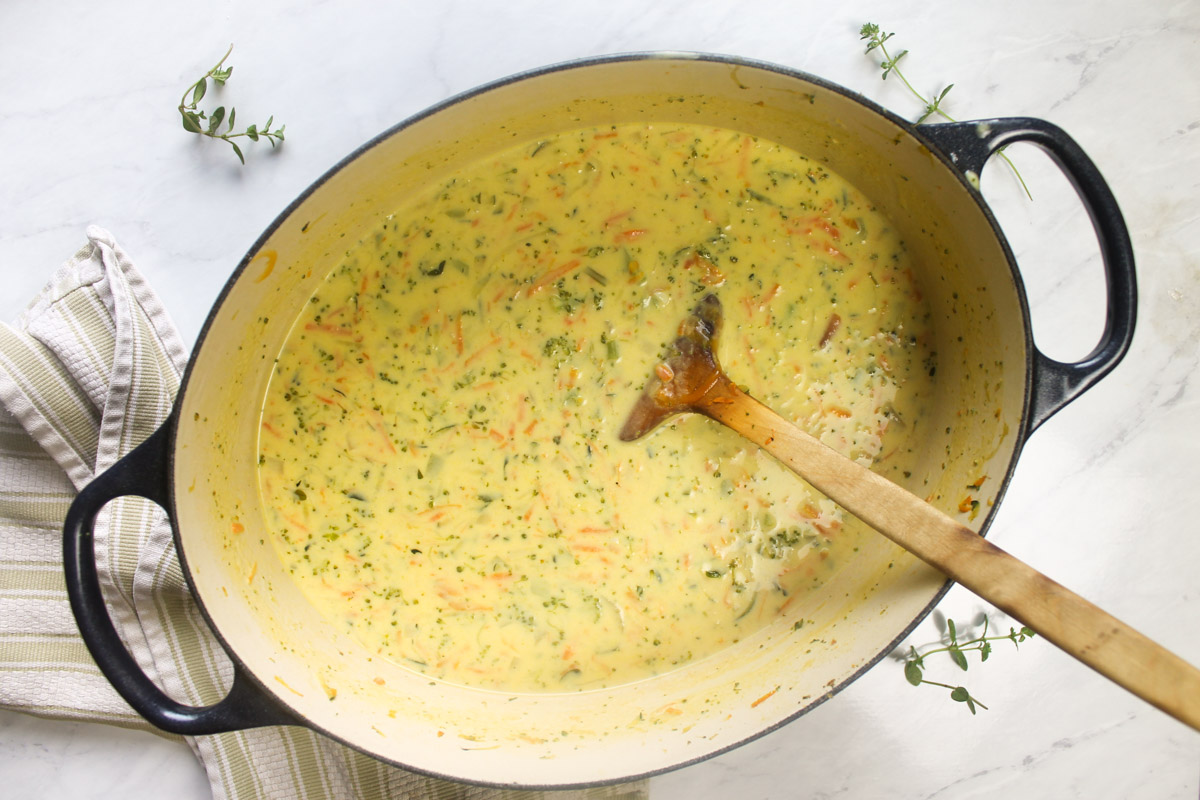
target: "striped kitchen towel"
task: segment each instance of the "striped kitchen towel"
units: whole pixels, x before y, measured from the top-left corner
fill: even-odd
[[[87,231],[88,244],[56,272],[47,286],[12,326],[0,323],[0,706],[45,717],[80,720],[151,729],[104,680],[79,636],[67,601],[62,568],[62,523],[74,493],[152,433],[169,414],[186,358],[185,348],[161,304],[108,231],[92,226]],[[97,566],[111,616],[136,662],[171,696],[196,705],[219,700],[232,677],[232,667],[192,603],[175,553],[170,528],[161,509],[137,497],[110,502],[94,529]],[[411,774],[372,760],[304,728],[276,727],[185,740],[205,766],[216,800],[419,798],[648,798],[646,782],[580,791],[520,792],[466,786]]]

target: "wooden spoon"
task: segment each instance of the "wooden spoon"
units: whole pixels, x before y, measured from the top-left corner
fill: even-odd
[[[722,320],[721,302],[712,294],[703,298],[683,324],[665,359],[656,369],[619,435],[626,442],[642,437],[666,418],[682,412],[697,412],[727,426],[758,445],[834,501],[891,540],[1032,629],[1090,667],[1194,729],[1200,730],[1200,670],[900,487],[808,435],[735,386],[721,370],[714,351]]]

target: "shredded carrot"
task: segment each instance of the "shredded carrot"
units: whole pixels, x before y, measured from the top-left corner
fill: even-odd
[[[780,687],[776,687],[776,688],[772,690],[764,695],[760,697],[751,703],[752,708],[756,707],[771,697],[776,694]]]
[[[813,523],[813,527],[820,533],[827,538],[842,527],[841,521],[837,520],[833,520],[827,525],[817,523]],[[829,553],[823,550],[820,556],[822,558],[828,557]]]
[[[291,526],[300,532],[307,533],[311,531],[311,528],[299,520],[292,516],[281,513],[280,516]]]
[[[776,283],[762,298],[759,304],[759,309],[762,310],[773,300],[778,297],[782,290],[782,284]]]
[[[603,223],[603,227],[607,228],[630,215],[631,211],[627,210],[625,211],[619,212],[612,215],[605,219]]]
[[[395,454],[397,451],[388,433],[386,423],[381,413],[377,410],[372,409],[373,415],[372,426],[380,435],[383,444],[388,452]]]
[[[726,278],[724,274],[715,264],[710,258],[699,252],[693,252],[692,256],[683,264],[685,269],[695,266],[699,266],[702,271],[701,282],[706,285],[715,287],[724,284]]]
[[[458,504],[442,504],[444,505],[435,506],[418,513],[422,516],[433,514],[451,509],[461,508],[462,506]]]
[[[564,264],[547,272],[530,287],[529,294],[533,294],[553,283],[581,265],[582,261],[579,259],[572,259]]]
[[[355,331],[348,327],[329,324],[320,324],[311,322],[305,324],[305,331],[322,332],[345,337],[355,337]]]
[[[840,240],[841,236],[840,230],[828,220],[821,218],[814,218],[813,225],[823,231],[835,241]]]
[[[448,601],[447,606],[451,609],[456,611],[471,612],[490,612],[494,610],[494,607],[490,605],[474,604],[456,601]]]
[[[620,243],[633,241],[639,238],[648,232],[647,229],[639,228],[634,228],[622,231],[614,235],[614,241]]]
[[[739,156],[738,177],[744,179],[746,178],[749,169],[750,161],[750,155],[752,147],[752,138],[747,135],[743,137],[741,149]]]
[[[512,290],[512,287],[506,286],[500,288],[498,292],[494,295],[491,301],[491,304],[494,304],[498,302],[507,294]]]
[[[563,172],[572,167],[579,166],[582,162],[578,159],[562,162],[558,166],[546,171],[546,175],[552,175]]]

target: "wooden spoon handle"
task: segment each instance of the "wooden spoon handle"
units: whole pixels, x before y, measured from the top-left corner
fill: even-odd
[[[1142,634],[1036,570],[902,488],[820,442],[740,390],[723,376],[694,408],[733,429],[760,446],[842,507],[905,549],[1029,627],[1071,655],[1158,708],[1195,729],[1200,731],[1200,671]]]

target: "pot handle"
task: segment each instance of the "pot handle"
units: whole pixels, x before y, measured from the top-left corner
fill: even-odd
[[[100,670],[119,693],[138,713],[161,730],[182,735],[205,735],[272,725],[296,725],[303,724],[256,684],[236,662],[230,694],[212,706],[197,707],[179,703],[165,694],[147,677],[123,644],[107,611],[96,568],[93,530],[96,516],[110,500],[133,494],[153,501],[169,513],[169,472],[172,417],[146,440],[81,490],[68,510],[64,525],[64,562],[68,597],[81,634]]]
[[[1049,358],[1034,346],[1031,400],[1026,436],[1108,373],[1123,359],[1131,344],[1136,319],[1137,293],[1134,257],[1128,230],[1113,194],[1094,163],[1070,136],[1053,124],[1036,118],[1004,118],[923,125],[916,129],[921,136],[947,156],[956,168],[977,178],[989,157],[1012,142],[1031,142],[1045,150],[1070,181],[1087,210],[1097,236],[1105,273],[1107,306],[1104,330],[1097,346],[1080,361],[1065,363]]]

